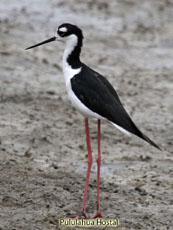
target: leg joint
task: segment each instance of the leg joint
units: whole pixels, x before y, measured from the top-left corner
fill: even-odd
[[[97,160],[97,164],[100,164],[101,162],[101,156],[98,156],[96,162]]]
[[[93,159],[91,155],[88,159],[88,165],[92,165],[93,161]]]

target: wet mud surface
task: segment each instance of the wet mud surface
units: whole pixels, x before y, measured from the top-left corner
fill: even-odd
[[[83,117],[71,106],[66,93],[61,67],[61,61],[64,45],[56,42],[30,51],[24,51],[27,47],[52,36],[60,23],[67,22],[74,23],[83,29],[85,40],[81,59],[87,64],[107,77],[116,89],[127,110],[135,122],[143,132],[156,142],[163,149],[162,153],[135,137],[126,137],[107,122],[102,122],[102,133],[101,206],[102,212],[105,218],[120,218],[120,229],[173,229],[173,207],[173,171],[172,167],[173,121],[172,115],[173,111],[172,99],[173,95],[173,3],[169,1],[141,1],[135,0],[117,1],[76,1],[72,0],[68,1],[6,1],[2,0],[0,4],[0,73],[0,229],[6,230],[19,229],[58,229],[57,220],[61,217],[73,217],[80,213],[82,202],[87,164],[87,155]],[[92,119],[90,124],[94,162],[91,175],[87,203],[87,213],[91,216],[96,212],[96,176],[97,136],[96,120]]]

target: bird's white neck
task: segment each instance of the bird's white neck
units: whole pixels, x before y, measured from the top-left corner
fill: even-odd
[[[66,44],[63,56],[62,64],[64,77],[65,77],[66,82],[70,80],[72,77],[80,72],[81,67],[75,68],[73,67],[73,63],[70,63],[69,58],[71,56],[75,56],[73,57],[72,57],[75,64],[75,60],[77,64],[79,61],[80,63],[79,59],[80,51],[79,54],[77,53],[78,56],[76,58],[75,49],[79,48],[78,47],[78,40],[77,36],[73,34],[68,37],[67,38]]]

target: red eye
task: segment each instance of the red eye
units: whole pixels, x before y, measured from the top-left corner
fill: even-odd
[[[59,31],[58,30],[58,33],[62,38],[65,34],[65,32]]]

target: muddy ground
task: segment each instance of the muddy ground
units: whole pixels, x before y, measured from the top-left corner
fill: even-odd
[[[117,90],[123,103],[133,119],[143,132],[156,142],[164,151],[159,151],[136,137],[127,137],[106,122],[102,122],[102,156],[101,187],[101,209],[105,218],[119,218],[121,224],[119,229],[173,229],[173,207],[173,172],[172,165],[173,109],[172,105],[173,87],[173,2],[169,0],[124,0],[97,1],[91,0],[81,1],[77,0],[61,1],[40,0],[36,1],[1,0],[0,5],[0,128],[0,229],[6,230],[19,229],[33,230],[38,229],[58,229],[57,219],[61,217],[73,217],[80,213],[81,208],[87,163],[87,159],[83,118],[76,110],[72,108],[67,96],[61,69],[61,61],[64,45],[56,42],[33,50],[25,51],[26,47],[53,36],[59,24],[63,22],[68,22],[76,24],[82,28],[85,36],[82,60],[92,67],[106,76]],[[87,204],[87,211],[90,217],[96,210],[96,164],[94,163],[91,176]],[[96,120],[91,120],[90,123],[94,161],[97,156],[97,143]]]

